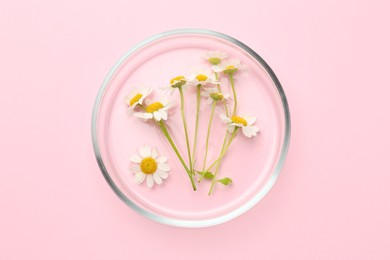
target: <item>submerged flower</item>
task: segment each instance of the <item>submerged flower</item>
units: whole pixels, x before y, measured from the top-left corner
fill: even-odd
[[[161,184],[163,179],[167,179],[170,168],[168,164],[166,164],[168,158],[164,156],[158,156],[156,149],[148,146],[144,146],[139,148],[139,156],[138,154],[131,156],[130,161],[138,165],[131,168],[131,170],[134,174],[135,182],[139,184],[143,183],[146,178],[146,183],[149,188],[153,187],[154,183]]]
[[[221,64],[213,66],[212,70],[213,69],[216,72],[223,72],[223,73],[232,75],[238,71],[245,70],[246,68],[246,66],[242,64],[241,64],[239,59],[233,59],[222,62]]]
[[[192,74],[194,75],[189,76],[188,85],[193,86],[204,86],[207,84],[218,84],[220,83],[216,80],[215,75],[205,71],[199,71],[199,72]]]
[[[223,60],[227,58],[228,56],[227,54],[220,51],[209,51],[211,52],[207,52],[204,56],[205,59],[213,65],[217,65]]]
[[[202,96],[207,98],[207,104],[211,104],[215,101],[223,101],[228,98],[229,98],[229,94],[220,92],[217,88],[204,88],[204,89],[201,93]]]
[[[260,129],[256,126],[253,126],[254,122],[255,124],[256,118],[254,117],[245,117],[247,116],[240,117],[235,115],[229,118],[225,114],[221,114],[220,117],[222,121],[228,124],[228,130],[231,134],[237,128],[242,128],[242,131],[245,136],[249,138],[253,136],[256,136]]]
[[[154,118],[155,120],[160,121],[161,119],[166,120],[168,119],[168,110],[170,106],[170,103],[166,100],[159,102],[152,102],[146,99],[145,103],[147,103],[144,112],[140,112],[134,113],[135,116],[146,120]]]
[[[130,112],[134,111],[134,108],[138,105],[143,105],[143,102],[146,97],[152,92],[152,88],[150,87],[146,87],[141,89],[135,88],[125,97],[124,102],[129,106],[128,111]]]

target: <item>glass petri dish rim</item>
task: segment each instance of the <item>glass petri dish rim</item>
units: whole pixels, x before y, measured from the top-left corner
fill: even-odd
[[[97,95],[94,105],[92,114],[91,129],[93,147],[96,159],[102,173],[105,179],[111,188],[123,202],[138,213],[156,222],[172,226],[193,228],[213,226],[224,223],[241,215],[258,203],[269,191],[275,183],[280,173],[287,155],[288,148],[290,140],[291,127],[289,107],[285,93],[276,75],[271,68],[262,57],[249,47],[240,41],[228,35],[218,32],[206,29],[191,29],[179,29],[163,32],[147,38],[130,49],[118,60],[110,70],[103,82]],[[178,35],[199,35],[216,37],[231,42],[247,52],[251,56],[264,68],[277,88],[283,107],[285,128],[284,139],[282,143],[282,150],[274,171],[265,185],[253,198],[238,208],[222,216],[215,218],[203,220],[190,220],[170,218],[152,213],[139,206],[133,202],[119,189],[110,176],[105,166],[101,155],[97,133],[97,122],[101,103],[106,89],[110,81],[115,73],[126,60],[130,56],[146,45],[162,38]]]

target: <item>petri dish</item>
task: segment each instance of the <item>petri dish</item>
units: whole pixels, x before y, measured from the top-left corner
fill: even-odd
[[[96,159],[106,181],[120,199],[138,213],[154,221],[168,225],[184,227],[204,227],[220,224],[239,216],[254,206],[265,196],[274,184],[282,168],[287,153],[290,136],[290,118],[287,100],[281,84],[268,64],[254,51],[243,43],[227,35],[214,31],[199,29],[181,29],[166,32],[150,37],[132,48],[119,59],[107,75],[98,93],[92,115],[92,140]],[[181,119],[179,96],[178,91],[168,95],[163,89],[168,86],[171,79],[178,75],[188,75],[197,71],[210,71],[211,65],[203,57],[208,51],[221,51],[245,65],[245,69],[234,74],[234,79],[237,96],[237,115],[256,117],[255,125],[261,130],[257,136],[248,139],[241,131],[233,140],[220,165],[218,178],[230,177],[233,181],[228,187],[218,183],[210,196],[208,192],[211,184],[210,180],[203,180],[197,184],[197,191],[193,190],[187,175],[175,154],[159,128],[154,123],[146,122],[128,114],[124,98],[132,89],[147,86],[152,88],[154,93],[150,98],[156,100],[169,97],[175,105],[169,110],[169,116],[166,124],[183,158],[187,159],[185,136]],[[139,147],[147,145],[156,148],[159,154],[167,157],[170,168],[169,177],[160,185],[149,188],[144,184],[135,184],[134,175],[130,170],[132,164],[129,159],[131,155],[137,154]],[[219,155],[226,131],[226,124],[218,116],[224,113],[224,107],[219,104],[215,109],[210,135],[207,165],[211,164]],[[199,115],[199,130],[194,169],[202,169],[205,142],[211,110],[205,99],[202,98]],[[196,86],[185,90],[185,112],[191,147],[194,139],[196,100]],[[221,72],[220,83],[223,92],[232,94],[229,78]],[[227,102],[230,112],[234,102],[232,98]]]

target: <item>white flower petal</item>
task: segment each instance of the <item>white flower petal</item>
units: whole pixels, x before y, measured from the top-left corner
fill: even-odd
[[[141,105],[142,105],[144,100],[146,97],[144,94],[139,100],[137,103]]]
[[[256,133],[256,135],[259,131],[260,133],[260,128],[256,126],[250,126]]]
[[[128,115],[132,115],[134,111],[134,107],[130,106],[131,107],[128,107],[127,111]]]
[[[152,119],[153,118],[153,114],[151,113],[143,113],[143,115],[139,118],[142,118],[146,120]]]
[[[156,159],[158,155],[157,150],[154,148],[152,148],[151,151],[151,157],[154,159]]]
[[[167,179],[169,174],[167,174],[169,173],[164,171],[158,170],[153,174],[157,174],[163,179]]]
[[[139,154],[140,154],[142,158],[150,157],[151,155],[151,148],[148,146],[142,146],[144,147],[140,147],[139,150]]]
[[[153,117],[152,113],[144,113],[145,120],[146,119],[152,119]]]
[[[230,118],[229,118],[224,114],[220,114],[220,117],[223,122],[228,123],[232,122]]]
[[[164,107],[160,109],[162,110],[166,110],[165,111],[169,109],[174,103],[174,101],[173,100],[163,99],[161,102],[163,106]]]
[[[234,58],[230,60],[230,64],[236,67],[241,64],[239,59],[235,58]]]
[[[162,119],[165,120],[169,119],[168,118],[168,114],[166,110],[160,110],[160,114]]]
[[[206,53],[205,52],[204,59],[208,60],[210,58],[218,58],[222,60],[222,59],[226,59],[228,56],[229,55],[225,53],[220,51],[210,51]]]
[[[153,118],[153,115],[151,113],[147,113],[137,112],[138,113],[134,113],[134,117],[135,116],[139,118],[145,119],[149,119]]]
[[[225,53],[220,51],[216,51],[218,52],[216,54],[218,58],[222,59],[226,59],[228,56],[229,55]]]
[[[153,176],[154,182],[158,184],[159,186],[162,182],[162,181],[161,177],[157,174],[153,174]]]
[[[165,156],[161,156],[156,159],[157,163],[163,163],[167,162],[167,157]]]
[[[213,90],[216,88],[203,88],[206,92],[210,94],[216,91]]]
[[[245,136],[249,138],[252,137],[252,130],[250,128],[246,127],[242,129],[242,131]]]
[[[254,117],[244,117],[245,121],[246,120],[248,125],[251,125],[255,123],[256,122],[256,118]]]
[[[131,172],[136,173],[140,172],[141,170],[139,165],[137,165],[130,168],[130,170]]]
[[[153,187],[154,181],[153,175],[152,174],[148,174],[146,178],[146,182],[148,187],[150,188]]]
[[[255,126],[247,126],[242,128],[243,133],[245,136],[251,138],[249,137],[256,136],[258,131],[259,131],[259,128]]]
[[[214,100],[210,97],[209,97],[206,102],[209,106],[210,105],[212,104]]]
[[[207,91],[202,91],[201,94],[201,96],[205,97],[209,97],[210,95],[211,94]]]
[[[170,171],[170,166],[167,164],[163,163],[159,163],[158,165],[158,169],[162,170],[163,171]]]
[[[142,97],[141,99],[144,100],[147,96],[151,94],[152,90],[153,89],[149,86],[147,87],[145,87],[142,91],[143,96]]]
[[[225,68],[217,65],[213,65],[215,66],[212,66],[212,70],[215,72],[222,72],[224,69]]]
[[[156,120],[159,121],[161,120],[161,117],[160,110],[158,111],[153,112],[153,115]]]
[[[130,157],[130,161],[136,163],[140,163],[142,160],[142,158],[138,155],[134,155]]]
[[[146,174],[142,173],[143,172],[139,172],[135,174],[134,178],[136,183],[139,184],[143,183],[146,178]]]
[[[233,132],[235,128],[236,127],[232,125],[228,125],[227,129],[229,133],[233,133]]]
[[[198,80],[194,79],[191,79],[187,81],[187,84],[190,86],[197,86],[199,84]]]
[[[144,113],[140,112],[136,112],[135,114],[134,112],[134,116],[139,118],[143,118],[144,120],[145,116],[144,118]]]

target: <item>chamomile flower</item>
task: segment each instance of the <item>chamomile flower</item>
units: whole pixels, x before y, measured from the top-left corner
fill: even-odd
[[[169,101],[165,100],[164,100],[160,102],[151,102],[150,100],[146,100],[145,102],[146,106],[144,112],[140,112],[134,113],[135,116],[146,120],[155,118],[154,119],[158,121],[163,120],[167,120],[168,118],[168,110],[170,106],[170,105]]]
[[[232,134],[236,127],[237,128],[241,128],[244,135],[249,138],[253,136],[256,136],[260,129],[256,126],[253,126],[254,122],[255,124],[256,118],[254,117],[245,117],[247,116],[240,117],[235,115],[229,118],[224,114],[220,114],[220,119],[221,117],[222,121],[228,124],[228,131]]]
[[[232,60],[228,60],[224,61],[219,64],[212,67],[213,71],[216,72],[223,72],[223,73],[231,75],[237,72],[238,71],[246,70],[246,66],[242,64],[241,64],[239,59],[230,59]]]
[[[129,112],[133,112],[136,106],[141,105],[143,105],[144,99],[152,92],[152,88],[150,87],[146,87],[141,89],[137,88],[134,88],[124,99],[125,104],[129,106],[128,110]]]
[[[223,60],[227,58],[228,56],[227,54],[220,51],[209,51],[211,52],[207,52],[204,56],[205,59],[213,65],[217,65]]]
[[[177,76],[171,79],[168,86],[161,88],[164,90],[170,95],[172,95],[173,91],[176,89],[180,88],[185,89],[189,86],[188,81],[189,83],[189,78],[185,76],[179,75],[181,76]]]
[[[229,98],[230,95],[228,93],[224,93],[220,92],[217,88],[204,88],[204,89],[201,93],[202,96],[207,98],[207,99],[206,103],[210,105],[211,104],[215,101],[223,101],[228,98]]]
[[[204,71],[199,71],[188,77],[189,78],[188,83],[189,86],[204,86],[208,84],[219,84],[215,77],[212,73]]]
[[[186,85],[186,84],[188,80],[185,76],[179,76],[172,78],[170,81],[170,87],[175,88],[181,87],[185,85]]]
[[[130,161],[138,165],[131,167],[131,170],[134,174],[134,179],[137,184],[141,184],[146,180],[147,187],[152,188],[155,183],[160,185],[164,179],[167,179],[170,168],[167,163],[167,157],[163,156],[159,156],[155,148],[152,148],[148,146],[139,147],[138,154],[134,155],[130,157]]]

